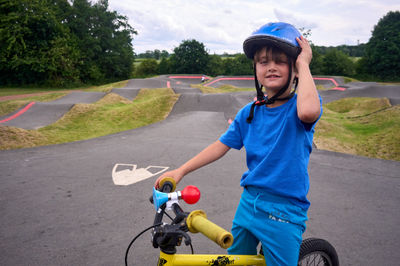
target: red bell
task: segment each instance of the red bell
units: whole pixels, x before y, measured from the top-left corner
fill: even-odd
[[[198,188],[196,186],[188,185],[181,191],[181,196],[184,201],[189,204],[193,204],[197,202],[200,198],[200,192]]]

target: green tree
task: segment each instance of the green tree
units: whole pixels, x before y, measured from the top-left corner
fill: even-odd
[[[366,65],[361,68],[365,69],[369,75],[373,75],[382,80],[400,80],[400,26],[400,11],[389,11],[384,17],[380,19],[378,23],[374,28],[372,32],[372,36],[366,46],[364,59],[362,62]]]
[[[169,60],[165,57],[162,57],[162,58],[159,64],[158,65],[158,73],[161,74],[166,74],[170,73],[170,64]]]
[[[238,54],[231,58],[227,58],[223,60],[223,67],[224,75],[252,75],[253,73],[253,64],[252,60],[248,59],[244,54]]]
[[[160,57],[161,55],[161,59],[163,57],[168,58],[169,56],[169,55],[168,51],[164,50],[162,50],[161,53]]]
[[[312,60],[310,64],[310,69],[312,74],[316,75],[320,75],[323,74],[323,57],[318,51],[314,45],[311,45],[313,56],[312,55]]]
[[[224,75],[234,75],[235,71],[235,62],[234,58],[227,58],[223,60],[223,67]]]
[[[161,55],[161,51],[159,49],[155,49],[154,52],[153,56],[154,54],[154,59],[159,60]]]
[[[127,17],[119,15],[117,12],[108,10],[108,0],[100,0],[93,7],[94,14],[92,19],[94,26],[95,35],[100,42],[101,51],[100,55],[97,55],[96,60],[101,67],[101,70],[104,74],[107,80],[114,80],[130,78],[134,57],[132,42],[132,35],[138,33],[129,25]]]
[[[57,19],[57,15],[49,1],[43,0],[8,0],[10,1],[0,1],[0,84],[30,84],[53,83],[61,85],[67,82],[72,82],[76,80],[76,66],[78,63],[79,53],[76,44],[71,36],[67,27]]]
[[[158,74],[158,65],[157,60],[150,58],[152,59],[146,59],[142,61],[135,71],[135,77],[147,77],[152,76]]]
[[[335,75],[350,76],[354,75],[354,64],[347,55],[340,51],[336,49],[332,49],[324,56],[323,61],[323,74],[328,75]]]
[[[184,40],[179,46],[174,49],[174,53],[170,58],[172,65],[172,70],[177,73],[188,74],[193,73],[191,74],[201,73],[206,70],[209,58],[208,54],[205,48],[204,44],[193,39],[191,40]]]
[[[206,74],[213,76],[223,75],[224,73],[223,66],[223,62],[222,58],[218,55],[214,54],[209,56],[209,60],[207,66],[207,71],[204,73],[208,73]]]
[[[236,55],[234,59],[234,63],[235,65],[233,75],[249,75],[253,74],[253,61],[249,59],[243,54],[238,54],[240,55]]]
[[[80,81],[87,83],[97,83],[110,80],[125,79],[131,77],[134,57],[132,45],[132,36],[137,32],[127,23],[127,18],[115,12],[108,10],[108,0],[100,0],[94,5],[88,0],[0,0],[0,84],[48,84],[62,86]]]
[[[121,16],[117,12],[108,10],[108,0],[100,0],[93,6],[89,0],[74,0],[67,19],[67,24],[78,40],[80,50],[82,55],[81,60],[80,71],[81,79],[87,82],[93,82],[98,83],[107,80],[113,80],[127,78],[131,76],[134,57],[132,45],[132,35],[138,33],[129,25],[125,16]]]

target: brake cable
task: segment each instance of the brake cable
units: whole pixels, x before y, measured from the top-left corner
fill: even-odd
[[[159,223],[154,225],[153,225],[147,228],[141,232],[136,236],[135,237],[130,243],[127,248],[125,256],[125,266],[128,266],[128,256],[129,250],[130,248],[137,239],[138,238],[144,233],[151,229],[152,229],[163,224],[164,223]]]

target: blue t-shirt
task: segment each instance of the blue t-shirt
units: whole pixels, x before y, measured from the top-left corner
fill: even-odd
[[[309,188],[309,178],[307,168],[312,147],[312,142],[315,123],[311,124],[305,124],[297,117],[297,95],[295,95],[289,101],[282,105],[277,107],[271,108],[264,106],[255,106],[254,117],[250,124],[245,121],[249,115],[252,103],[250,103],[240,110],[226,132],[221,136],[219,140],[226,145],[232,148],[240,150],[244,145],[246,152],[246,158],[248,170],[243,175],[240,182],[241,186],[252,186],[260,188],[269,193],[287,198],[292,202],[306,211],[311,203],[306,198]]]

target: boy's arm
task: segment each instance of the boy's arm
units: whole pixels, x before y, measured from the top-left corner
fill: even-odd
[[[299,84],[298,82],[297,103],[297,108],[298,116],[300,120],[306,123],[312,123],[316,121],[320,115],[321,109],[319,96],[313,79],[310,70],[309,65],[311,61],[312,57],[312,50],[308,42],[305,38],[301,36],[301,38],[296,38],[302,50],[298,57],[296,62],[296,66],[298,74]]]
[[[194,157],[178,168],[174,170],[165,173],[158,178],[155,182],[154,186],[157,188],[159,183],[163,178],[167,177],[171,177],[176,181],[177,185],[183,177],[187,174],[191,172],[208,164],[217,160],[226,154],[231,148],[217,140]]]

